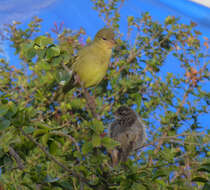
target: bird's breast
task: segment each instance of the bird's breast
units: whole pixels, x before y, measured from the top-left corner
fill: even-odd
[[[108,68],[109,62],[111,56],[111,52],[97,51],[99,52],[91,52],[87,55],[83,57],[82,56],[78,59],[74,69],[75,71],[79,76],[80,80],[86,88],[89,87],[97,85],[104,77],[106,73]]]

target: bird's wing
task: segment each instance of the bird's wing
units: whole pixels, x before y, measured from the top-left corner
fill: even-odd
[[[124,129],[124,126],[120,125],[120,123],[116,120],[110,125],[108,135],[112,138],[117,141],[121,144],[121,148],[123,149],[127,149],[128,144],[130,144],[131,139],[132,141],[133,135],[130,130],[130,128]]]
[[[133,138],[135,139],[135,147],[134,145],[133,149],[140,148],[143,144],[144,143],[146,138],[145,125],[144,125],[142,120],[139,117],[133,125],[132,130],[134,134],[135,134]]]
[[[118,121],[116,120],[112,122],[108,129],[108,136],[116,140],[117,136],[119,135],[119,131],[120,125]]]
[[[92,47],[92,43],[91,43],[87,45],[82,48],[78,51],[77,56],[76,56],[74,61],[72,65],[72,69],[73,71],[78,68],[76,68],[78,63],[80,63],[80,59],[81,60],[85,58],[86,60],[86,57],[90,55],[90,51],[93,52],[94,50]]]
[[[78,84],[75,84],[75,72],[73,72],[79,68],[76,68],[80,66],[77,64],[81,62],[81,59],[84,59],[87,54],[88,49],[86,48],[90,45],[86,45],[88,46],[85,46],[79,50],[77,54],[74,58],[72,62],[71,69],[71,73],[72,71],[71,75],[72,75],[68,82],[64,85],[62,92],[65,94],[70,91],[73,87],[76,87],[74,86]]]
[[[117,165],[119,161],[126,161],[128,157],[129,153],[127,153],[128,149],[125,143],[125,133],[120,132],[120,127],[121,129],[120,123],[116,120],[114,121],[113,121],[109,127],[108,132],[108,136],[117,141],[120,143],[120,146],[113,149],[111,153],[112,161],[113,166]]]

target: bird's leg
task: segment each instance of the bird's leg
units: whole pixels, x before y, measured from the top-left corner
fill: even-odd
[[[96,105],[94,97],[91,96],[88,91],[84,86],[80,79],[81,78],[77,75],[75,75],[75,84],[78,84],[76,83],[80,84],[81,88],[82,87],[86,101],[87,101],[88,106],[92,113],[94,117],[97,117],[95,118],[99,119],[99,117],[97,113],[96,112]]]
[[[82,83],[80,79],[79,75],[75,74],[74,77],[74,82],[75,86],[77,84],[79,84],[83,87]]]
[[[111,154],[112,163],[112,167],[116,166],[118,164],[119,160],[119,150],[117,149],[113,149],[115,150],[112,150],[110,154]]]
[[[92,113],[95,118],[100,119],[99,115],[96,113],[96,103],[94,97],[90,95],[87,89],[86,88],[82,88],[84,89],[84,94],[87,101],[88,106]]]

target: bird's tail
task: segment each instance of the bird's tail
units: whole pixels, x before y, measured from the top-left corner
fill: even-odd
[[[112,167],[115,167],[119,162],[119,150],[117,149],[115,149],[110,152],[112,163]]]
[[[122,148],[119,152],[119,161],[124,162],[126,162],[127,161],[130,154],[131,149],[122,150]]]
[[[114,167],[120,163],[118,162],[126,162],[128,159],[131,149],[127,149],[125,150],[121,148],[117,148],[113,150],[112,150],[111,154],[110,152],[112,161],[112,166]]]
[[[53,96],[52,96],[47,104],[48,105],[53,104],[51,103],[62,101],[65,97],[65,95],[75,87],[75,83],[74,85],[75,81],[73,76],[66,84],[55,92]]]
[[[64,85],[62,89],[62,93],[65,95],[67,93],[75,87],[75,81],[74,77],[70,77],[72,78]]]

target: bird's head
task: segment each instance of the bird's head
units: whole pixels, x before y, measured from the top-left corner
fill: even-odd
[[[120,106],[114,114],[115,114],[116,118],[121,119],[121,118],[134,117],[136,116],[135,112],[130,108],[126,106]]]
[[[107,46],[107,47],[111,49],[112,48],[114,47],[116,43],[114,39],[115,35],[113,29],[109,28],[101,28],[103,29],[99,30],[95,36],[94,41],[97,41],[102,43]]]

